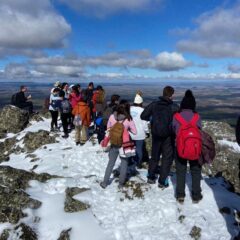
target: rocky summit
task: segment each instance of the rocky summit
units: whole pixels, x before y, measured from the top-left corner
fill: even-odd
[[[99,185],[108,161],[108,156],[95,141],[89,141],[83,146],[76,146],[74,139],[74,130],[67,139],[61,138],[61,133],[50,133],[50,121],[44,117],[39,115],[33,119],[19,121],[26,114],[8,105],[0,114],[7,121],[7,116],[16,116],[15,126],[11,128],[10,125],[0,125],[6,134],[2,135],[0,141],[0,223],[1,227],[0,240],[38,240],[48,239],[71,240],[86,239],[92,240],[129,239],[148,239],[148,234],[152,231],[156,232],[152,239],[158,239],[159,234],[165,234],[167,239],[222,239],[229,239],[238,235],[238,231],[236,214],[239,214],[239,196],[240,192],[239,173],[239,148],[235,140],[234,129],[224,122],[205,121],[202,128],[214,138],[217,154],[212,164],[203,166],[203,178],[202,182],[203,194],[203,200],[197,205],[192,204],[190,194],[188,192],[183,206],[178,205],[174,197],[174,185],[176,178],[173,170],[167,189],[161,190],[156,186],[147,184],[147,169],[139,169],[139,174],[131,179],[123,188],[117,189],[118,179],[113,179],[111,185],[103,190]],[[171,233],[165,227],[160,228],[161,224],[168,225],[172,229]],[[150,156],[150,138],[147,143]]]

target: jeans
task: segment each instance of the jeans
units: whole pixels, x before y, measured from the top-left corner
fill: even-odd
[[[201,167],[198,162],[198,160],[188,160],[177,157],[176,160],[176,177],[177,175],[176,197],[185,197],[185,186],[187,167],[187,162],[189,162],[190,166],[190,170],[192,178],[192,198],[197,200],[201,198],[201,188],[200,184],[201,180]]]
[[[52,119],[51,124],[51,128],[53,128],[55,126],[56,129],[58,126],[57,122],[58,118],[58,111],[56,111],[50,110],[51,115]]]
[[[143,156],[143,152],[144,140],[135,140],[136,150],[136,158],[135,156],[136,163],[137,165],[141,165],[142,163]]]
[[[115,147],[111,147],[109,153],[109,159],[107,167],[105,171],[105,173],[103,183],[106,187],[109,183],[109,180],[114,167],[116,161],[119,154],[119,148]],[[124,158],[120,157],[121,161],[120,169],[119,184],[119,185],[123,185],[125,183],[127,174],[128,162],[128,158]]]

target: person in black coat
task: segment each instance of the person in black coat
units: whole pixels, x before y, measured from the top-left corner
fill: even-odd
[[[158,181],[158,187],[163,188],[168,187],[168,177],[170,170],[171,165],[173,161],[173,149],[172,132],[171,125],[174,112],[178,111],[178,106],[172,102],[174,91],[172,86],[166,86],[163,90],[163,95],[158,101],[154,101],[145,108],[141,115],[141,119],[146,121],[150,121],[151,125],[152,141],[152,154],[151,158],[149,162],[148,177],[148,183],[154,184],[156,180],[156,174],[160,157],[162,153],[162,159],[160,171],[160,175]]]
[[[27,92],[27,88],[26,86],[22,86],[21,85],[20,90],[16,95],[16,106],[22,109],[24,109],[28,111],[30,112],[28,113],[33,113],[33,103],[30,101],[29,100],[31,99],[31,95],[30,94],[27,98],[25,95],[26,90]]]

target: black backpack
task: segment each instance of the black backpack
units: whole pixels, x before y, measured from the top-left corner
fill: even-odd
[[[171,136],[172,132],[171,127],[173,115],[172,112],[172,104],[168,104],[170,105],[156,103],[156,111],[153,112],[152,118],[152,122],[151,126],[152,135],[159,137],[164,138]]]
[[[16,93],[12,95],[11,100],[11,105],[12,105],[16,106],[17,104],[17,93]]]

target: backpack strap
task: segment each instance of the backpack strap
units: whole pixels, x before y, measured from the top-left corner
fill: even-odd
[[[182,125],[187,125],[188,123],[181,115],[180,113],[176,113],[174,116],[177,121]]]
[[[191,124],[195,126],[195,124],[196,126],[199,119],[199,114],[198,113],[194,113],[194,114],[190,122]]]

